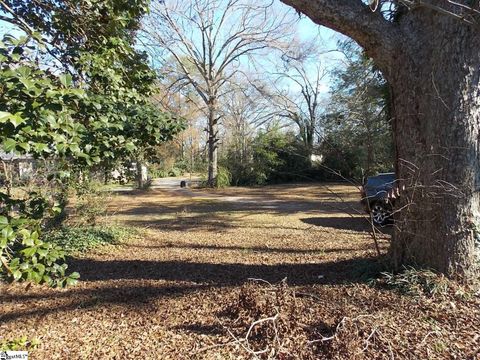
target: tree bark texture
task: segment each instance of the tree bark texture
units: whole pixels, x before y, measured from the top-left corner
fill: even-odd
[[[393,91],[393,124],[396,152],[396,170],[402,195],[396,205],[394,237],[392,241],[391,254],[397,268],[407,264],[432,268],[453,277],[467,281],[479,275],[480,259],[480,148],[480,31],[478,26],[470,26],[450,16],[438,13],[428,8],[420,8],[409,11],[396,22],[389,22],[373,13],[358,0],[330,1],[282,0],[310,17],[317,23],[330,27],[351,37],[359,43],[381,68]]]
[[[142,189],[146,186],[148,179],[148,171],[147,167],[142,161],[138,160],[137,159],[136,166],[136,167],[137,189]]]
[[[216,110],[215,101],[212,100],[208,108],[208,125],[207,129],[208,135],[208,178],[207,183],[209,187],[214,187],[217,185],[218,167],[218,120],[216,116]]]

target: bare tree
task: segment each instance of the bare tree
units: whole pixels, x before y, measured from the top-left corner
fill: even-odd
[[[166,111],[174,113],[185,120],[186,125],[186,129],[177,135],[174,141],[178,141],[180,149],[180,157],[183,162],[189,161],[189,171],[193,172],[195,165],[204,152],[201,148],[201,144],[204,140],[203,125],[203,114],[195,104],[198,103],[198,95],[187,92],[189,91],[175,92],[168,91],[168,83],[176,80],[172,77],[165,77],[164,81],[167,85],[160,83],[159,85],[160,89],[154,100],[158,103],[160,107]]]
[[[171,71],[177,75],[172,87],[178,90],[186,86],[192,87],[202,100],[198,105],[205,113],[207,119],[208,147],[208,182],[211,187],[216,184],[219,135],[219,122],[222,116],[219,101],[226,93],[226,84],[238,73],[242,67],[251,64],[252,55],[270,47],[276,47],[281,45],[288,27],[287,13],[277,13],[274,4],[250,0],[168,0],[154,2],[151,13],[144,23],[146,37],[145,44],[156,53],[157,60],[167,54],[176,62]]]
[[[261,81],[257,80],[254,84],[255,89],[265,97],[276,109],[275,114],[280,118],[287,119],[289,123],[293,123],[298,129],[298,133],[308,158],[313,154],[315,139],[321,132],[321,122],[324,105],[322,95],[327,92],[323,82],[327,72],[318,60],[322,53],[318,45],[320,39],[316,37],[312,40],[303,43],[296,39],[291,42],[288,50],[283,53],[280,60],[274,59],[273,64],[269,64],[268,68],[275,68],[276,72],[265,71],[266,76]]]
[[[304,60],[295,59],[289,58],[286,64],[286,71],[279,76],[289,82],[288,90],[278,90],[274,97],[276,102],[282,111],[282,116],[287,118],[294,122],[298,128],[300,137],[307,155],[310,159],[314,149],[315,136],[320,132],[322,107],[321,99],[324,88],[322,81],[326,74],[320,63],[310,64]]]
[[[248,81],[239,79],[230,85],[232,91],[225,96],[223,103],[222,111],[224,118],[225,129],[228,136],[229,144],[234,152],[236,161],[242,163],[248,160],[250,140],[254,135],[257,129],[261,127],[271,120],[278,112],[267,98],[258,92],[256,88]]]

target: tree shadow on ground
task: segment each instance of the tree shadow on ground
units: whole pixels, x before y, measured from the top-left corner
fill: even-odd
[[[304,223],[320,227],[332,228],[341,230],[345,230],[359,232],[372,232],[372,225],[368,217],[352,217],[347,215],[342,217],[316,217],[299,219]],[[392,235],[393,231],[393,226],[385,226],[383,227],[376,227],[376,232],[381,235],[388,236]]]
[[[278,264],[274,265],[260,264],[222,263],[205,263],[178,261],[115,260],[101,261],[89,259],[77,259],[71,262],[72,269],[81,273],[83,281],[102,281],[134,279],[139,280],[151,280],[180,281],[221,287],[226,286],[237,286],[242,284],[250,278],[260,278],[274,283],[286,278],[289,285],[335,284],[363,282],[367,280],[364,275],[371,274],[372,269],[377,270],[380,261],[376,258],[355,258],[341,261],[312,264]]]
[[[124,223],[129,226],[144,228],[151,228],[166,231],[189,231],[191,230],[213,232],[218,233],[227,231],[229,229],[237,227],[234,221],[224,216],[220,216],[212,213],[207,215],[199,215],[179,216],[173,219],[169,218],[165,219],[144,219],[140,220],[136,219],[130,220],[125,220]]]
[[[251,214],[262,214],[266,212],[277,214],[291,214],[300,212],[333,213],[344,212],[349,213],[356,212],[359,207],[357,202],[353,201],[333,201],[311,200],[275,200],[258,198],[251,200],[246,199],[233,201],[213,200],[194,200],[171,206],[167,206],[157,202],[142,202],[142,205],[125,210],[116,211],[116,215],[140,215],[144,216],[151,215],[160,215],[197,213],[206,214],[224,212],[230,213],[241,212],[247,212]]]
[[[360,232],[369,232],[372,228],[368,218],[366,217],[353,217],[347,215],[340,217],[315,217],[299,219],[303,222],[307,224],[322,227],[332,228],[342,230],[346,230]]]
[[[0,314],[0,322],[4,323],[21,318],[26,318],[34,316],[45,316],[62,312],[86,310],[107,305],[133,306],[136,308],[141,309],[149,306],[150,302],[155,299],[176,297],[183,296],[196,291],[201,291],[211,287],[207,285],[176,285],[166,284],[154,286],[154,284],[140,285],[130,282],[126,284],[117,283],[109,286],[101,286],[90,288],[72,288],[67,291],[55,291],[31,293],[11,294],[8,293],[0,294],[0,303],[3,304],[23,302],[25,304],[31,304],[31,306],[23,306],[17,310]]]
[[[364,283],[383,270],[383,262],[375,258],[356,258],[347,260],[314,264],[278,264],[274,265],[206,263],[175,261],[164,261],[112,260],[101,261],[89,259],[72,259],[70,268],[81,273],[81,280],[85,282],[83,286],[65,291],[43,291],[32,293],[0,293],[0,304],[16,304],[20,302],[25,305],[21,307],[13,306],[11,311],[4,311],[0,316],[0,321],[6,323],[17,319],[83,310],[114,305],[132,307],[138,311],[151,311],[154,301],[205,292],[211,292],[211,288],[226,289],[242,285],[252,279],[262,279],[275,284],[286,278],[289,285],[295,286],[352,283]]]
[[[219,232],[227,231],[228,229],[241,227],[240,217],[244,213],[250,215],[260,215],[264,214],[281,215],[299,213],[326,214],[331,215],[341,213],[350,213],[355,203],[333,202],[324,203],[316,201],[294,201],[270,202],[266,204],[261,202],[253,203],[238,202],[232,203],[231,202],[196,202],[172,206],[167,206],[151,202],[144,203],[140,206],[117,212],[116,215],[125,215],[133,217],[122,220],[128,225],[138,227],[146,227],[169,231],[177,231],[200,230]],[[334,218],[348,223],[349,219],[358,220],[347,216],[343,218]],[[296,227],[291,230],[301,230]],[[317,225],[315,222],[310,224]]]
[[[137,248],[154,250],[163,249],[189,249],[200,250],[223,251],[242,251],[264,253],[301,255],[302,254],[317,254],[319,255],[327,253],[335,253],[360,251],[365,249],[359,248],[339,248],[317,249],[280,248],[272,247],[251,246],[247,246],[217,245],[208,245],[189,243],[178,243],[168,242],[162,245],[139,245],[135,244],[123,245],[128,248],[139,249]]]

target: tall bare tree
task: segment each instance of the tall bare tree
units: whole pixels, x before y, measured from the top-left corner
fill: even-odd
[[[298,128],[299,134],[308,157],[313,154],[315,138],[318,133],[321,132],[322,94],[324,87],[322,80],[326,74],[320,63],[314,64],[309,64],[305,61],[294,59],[289,59],[285,72],[279,76],[289,82],[288,90],[284,89],[278,91],[274,97],[277,104],[282,111],[282,116],[287,118],[294,122]]]
[[[288,27],[287,12],[279,13],[272,2],[245,0],[167,0],[155,2],[152,6],[151,13],[144,23],[144,29],[147,36],[146,44],[156,52],[157,56],[168,55],[177,63],[171,69],[177,76],[173,86],[177,89],[187,86],[192,87],[202,100],[199,105],[206,114],[208,139],[208,182],[211,187],[216,184],[219,135],[219,123],[221,116],[219,109],[219,100],[225,95],[226,85],[240,70],[244,66],[248,66],[252,59],[252,55],[270,47],[279,46],[285,35],[285,31]]]
[[[395,234],[392,244],[392,254],[397,266],[407,263],[421,265],[436,269],[453,277],[468,279],[478,276],[480,272],[480,131],[480,7],[478,1],[464,0],[399,0],[393,1],[373,0],[369,2],[358,0],[281,0],[308,16],[315,22],[341,32],[357,41],[383,72],[392,89],[393,107],[393,123],[397,163],[397,175],[405,187],[399,205],[403,210],[397,213]]]
[[[233,148],[235,160],[241,163],[248,160],[250,141],[259,127],[261,127],[271,120],[279,111],[272,106],[271,101],[261,94],[257,90],[252,84],[247,81],[239,79],[230,85],[232,91],[227,94],[224,99],[222,109],[224,117],[225,128],[228,138],[230,147]]]

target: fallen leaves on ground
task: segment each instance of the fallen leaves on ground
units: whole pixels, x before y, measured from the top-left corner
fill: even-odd
[[[332,184],[274,186],[258,189],[230,189],[214,192],[183,190],[174,191],[158,190],[118,194],[110,204],[111,222],[140,228],[142,234],[120,245],[100,248],[72,260],[71,267],[83,276],[78,286],[62,290],[33,286],[26,290],[24,285],[0,285],[0,342],[23,337],[39,339],[40,344],[30,353],[31,359],[268,359],[478,359],[480,346],[480,300],[476,295],[434,297],[406,295],[384,286],[370,284],[368,280],[384,268],[383,259],[377,259],[373,242],[368,232],[370,228],[359,207],[357,190],[349,186]],[[388,232],[380,238],[382,252],[387,249],[389,238]]]

